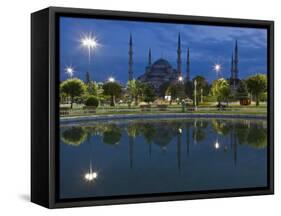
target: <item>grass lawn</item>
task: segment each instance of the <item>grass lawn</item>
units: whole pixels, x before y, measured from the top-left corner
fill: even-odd
[[[97,108],[96,113],[91,113],[89,114],[84,112],[82,105],[74,104],[73,108],[67,116],[80,116],[103,115],[108,115],[112,114],[116,115],[121,114],[139,114],[143,115],[148,114],[153,114],[176,113],[182,113],[205,114],[237,114],[258,115],[265,116],[267,113],[267,106],[264,102],[257,107],[253,103],[248,106],[242,106],[237,103],[230,104],[224,111],[219,110],[215,107],[216,103],[206,103],[202,105],[199,105],[197,111],[188,111],[182,112],[182,106],[177,104],[168,105],[168,108],[164,111],[160,111],[156,106],[152,106],[152,108],[148,111],[142,111],[139,106],[133,106],[129,109],[127,104],[118,105],[114,107],[106,106],[101,106]]]

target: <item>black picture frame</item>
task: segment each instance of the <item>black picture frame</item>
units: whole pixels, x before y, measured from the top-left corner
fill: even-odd
[[[179,200],[184,200],[241,196],[274,194],[274,21],[269,21],[238,19],[208,17],[146,13],[102,10],[50,7],[36,12],[31,15],[31,201],[48,208],[55,208],[100,205],[164,201]],[[268,187],[258,188],[222,190],[218,191],[185,192],[179,193],[141,195],[110,197],[90,199],[81,199],[61,200],[57,199],[58,184],[57,183],[58,171],[57,167],[58,153],[57,145],[59,137],[58,126],[59,128],[59,99],[58,95],[59,91],[58,55],[59,51],[58,30],[58,19],[60,16],[83,17],[90,17],[108,19],[160,22],[171,23],[186,23],[222,26],[230,26],[258,28],[266,28],[268,33],[268,48],[267,52],[268,62],[268,108],[267,112],[268,128]]]

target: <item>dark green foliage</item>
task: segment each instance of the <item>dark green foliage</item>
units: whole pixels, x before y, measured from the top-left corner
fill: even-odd
[[[256,102],[256,106],[259,106],[259,102],[260,100],[261,94],[267,91],[267,76],[263,74],[257,74],[257,75],[249,77],[246,82],[247,82],[247,84],[248,88],[251,93],[255,98]]]
[[[168,89],[168,93],[170,94],[171,98],[170,103],[173,103],[171,102],[178,98],[180,99],[184,99],[185,97],[184,85],[181,83],[177,83],[179,82],[175,83],[174,83],[170,85]]]
[[[192,81],[186,81],[184,85],[184,89],[185,93],[186,94],[188,98],[193,99],[194,87]]]
[[[98,94],[98,87],[96,83],[92,81],[89,81],[86,86],[88,95],[90,95],[97,96]]]
[[[164,98],[170,85],[170,82],[166,82],[162,84],[159,88],[160,97],[163,97]]]
[[[86,99],[85,104],[87,106],[91,106],[98,107],[99,103],[99,100],[94,96],[90,96]]]
[[[111,98],[110,106],[111,104],[111,106],[115,106],[115,98],[120,96],[122,91],[120,84],[119,84],[116,82],[108,82],[103,85],[104,94],[110,96]]]
[[[225,101],[228,102],[230,98],[231,94],[231,90],[228,81],[222,78],[213,81],[211,89],[211,92],[213,96],[217,97],[217,101],[220,103],[221,101]]]
[[[215,132],[221,135],[225,135],[224,136],[228,135],[231,130],[231,128],[227,121],[223,120],[213,120],[212,123],[212,127]]]
[[[76,127],[72,127],[63,131],[62,130],[61,137],[62,141],[66,144],[75,146],[79,146],[80,144],[84,142],[87,136],[87,134],[84,128],[82,127],[74,126]]]
[[[110,125],[107,130],[103,133],[103,142],[106,144],[114,145],[118,144],[120,140],[122,135],[120,129],[120,128],[115,125]]]
[[[130,97],[135,100],[135,105],[139,105],[138,104],[139,97],[143,95],[144,89],[144,88],[146,84],[143,83],[134,79],[129,81],[128,81],[127,85],[127,89]]]
[[[194,82],[196,79],[197,83],[196,87],[197,95],[197,102],[204,102],[200,100],[202,99],[200,98],[203,98],[203,96],[207,96],[208,95],[210,91],[210,87],[207,80],[206,81],[205,77],[199,75],[195,77],[192,79],[193,89],[194,92]]]
[[[242,100],[240,99],[245,99],[249,98],[248,93],[247,85],[245,81],[241,80],[239,83],[238,87],[236,91],[236,95],[235,95],[237,99]]]
[[[74,79],[69,79],[62,82],[60,86],[60,91],[61,93],[67,95],[69,98],[70,96],[71,108],[73,107],[74,98],[76,97],[80,97],[84,94],[85,90],[85,85],[82,80],[81,80],[77,78],[72,78]]]
[[[267,145],[267,130],[260,125],[252,125],[249,130],[249,132],[248,136],[247,141],[249,145],[255,148],[265,148]]]
[[[91,80],[89,72],[86,72],[85,83],[88,84],[92,81]]]
[[[155,92],[154,88],[150,85],[149,84],[145,84],[143,90],[143,97],[144,101],[148,103],[153,102],[156,98]]]

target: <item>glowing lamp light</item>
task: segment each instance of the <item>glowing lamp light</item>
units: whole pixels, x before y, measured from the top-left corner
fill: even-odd
[[[96,47],[97,47],[97,42],[95,38],[86,36],[86,37],[81,39],[82,46],[84,46],[88,48],[88,49],[92,49]]]
[[[183,77],[181,76],[179,76],[178,79],[178,81],[181,81],[179,82],[183,81]]]
[[[94,172],[90,171],[90,172],[85,174],[84,179],[85,177],[85,180],[90,182],[95,180],[98,176],[97,172]]]
[[[115,82],[115,81],[114,77],[109,77],[108,81],[111,82]]]
[[[220,64],[216,64],[213,66],[213,69],[218,75],[222,69],[222,65]]]
[[[88,54],[89,60],[90,62],[91,56],[91,51],[95,49],[98,45],[98,42],[95,37],[94,37],[90,34],[88,35],[87,35],[80,39],[80,44],[81,42],[82,47],[84,47],[88,50]]]
[[[221,69],[221,65],[219,64],[215,64],[214,68],[216,71],[220,71]]]
[[[182,129],[180,128],[179,127],[178,132],[181,134],[182,133]]]
[[[73,67],[69,66],[65,68],[66,73],[71,77],[73,76],[74,72],[74,71]]]
[[[220,145],[218,141],[216,141],[214,145],[215,150],[216,149],[219,149],[220,147]]]

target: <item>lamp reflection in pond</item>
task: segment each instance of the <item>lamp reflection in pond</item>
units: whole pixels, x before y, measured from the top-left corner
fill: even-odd
[[[84,179],[88,182],[92,182],[96,179],[98,178],[98,173],[92,170],[92,166],[90,162],[90,168],[88,172],[86,174],[85,172]]]
[[[215,143],[214,142],[214,147],[215,149],[219,149],[220,148],[220,144],[217,139]]]

